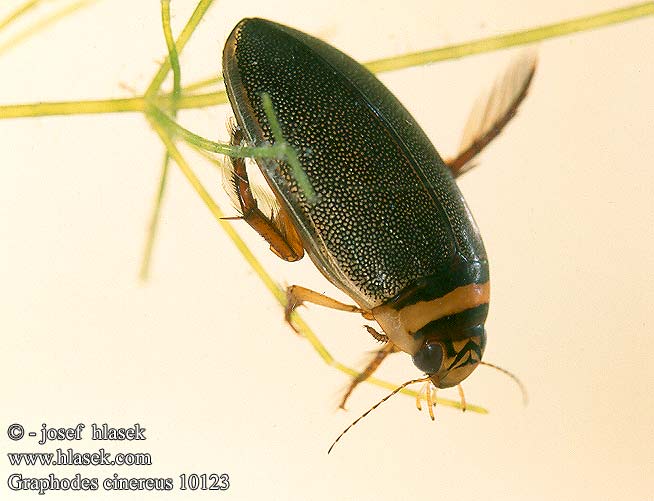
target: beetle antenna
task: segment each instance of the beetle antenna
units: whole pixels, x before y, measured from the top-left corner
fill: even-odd
[[[465,412],[467,408],[467,402],[466,404],[465,394],[463,390],[463,388],[461,384],[457,384],[457,386],[460,398],[460,403],[462,412]]]
[[[512,379],[519,387],[522,394],[523,405],[527,405],[528,401],[528,396],[527,391],[525,386],[518,377],[509,371],[498,366],[484,361],[480,361],[479,363],[497,370],[503,373]]]
[[[429,381],[429,376],[411,380],[404,383],[398,387],[374,405],[348,426],[333,442],[328,450],[328,455],[335,445],[347,431],[355,425],[366,416],[384,402],[399,392],[406,387],[412,384]]]

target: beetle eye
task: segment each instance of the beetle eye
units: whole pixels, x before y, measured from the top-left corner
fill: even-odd
[[[435,374],[440,370],[443,359],[443,350],[441,344],[436,342],[432,342],[424,345],[413,357],[413,361],[417,368],[418,368],[427,374]]]

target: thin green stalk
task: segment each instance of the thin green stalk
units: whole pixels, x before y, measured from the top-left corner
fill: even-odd
[[[5,105],[0,107],[0,119],[23,118],[28,118],[44,116],[52,116],[97,114],[131,112],[144,112],[146,107],[143,97],[135,98],[95,100],[52,102],[41,102],[25,104]]]
[[[81,0],[64,7],[50,15],[36,22],[32,25],[16,34],[0,45],[0,54],[12,48],[38,32],[46,28],[72,13],[90,5],[98,0]]]
[[[177,54],[181,53],[192,34],[213,2],[213,0],[200,0],[188,22],[180,34],[175,44]],[[160,88],[171,68],[171,58],[170,56],[164,61],[144,94],[144,98],[148,100],[154,97]]]
[[[280,124],[277,120],[268,95],[263,93],[264,108],[273,132],[274,144],[259,147],[247,146],[239,146],[211,141],[193,133],[181,126],[159,109],[152,107],[149,111],[149,115],[163,126],[174,136],[178,136],[192,146],[204,151],[240,158],[264,158],[284,161],[290,165],[293,176],[306,195],[308,201],[315,201],[317,196],[306,174],[302,169],[295,151],[283,138]]]
[[[179,57],[175,42],[173,38],[170,22],[170,0],[161,0],[162,27],[166,44],[168,51],[168,59],[173,73],[172,114],[176,116],[176,103],[181,96],[181,73],[179,61]]]
[[[167,177],[169,168],[170,158],[167,150],[165,150],[162,168],[159,181],[157,193],[152,211],[139,273],[141,280],[145,281],[149,278],[150,265],[160,219],[161,217],[161,209],[167,184]],[[168,55],[173,74],[173,90],[171,98],[171,113],[174,119],[177,114],[177,104],[181,95],[181,72],[178,53],[175,44],[170,23],[170,0],[161,0],[161,12],[163,33],[168,51]]]
[[[257,148],[236,146],[224,143],[220,143],[209,140],[195,134],[178,124],[161,110],[153,106],[149,111],[149,115],[159,124],[164,127],[174,136],[180,136],[182,139],[190,144],[206,151],[239,158],[246,157],[248,153]]]
[[[164,152],[164,158],[157,191],[153,208],[151,214],[139,273],[139,276],[142,281],[147,281],[149,277],[150,266],[159,223],[161,216],[161,211],[165,190],[169,168],[170,158],[168,151]]]
[[[219,105],[224,104],[228,102],[226,91],[221,91],[203,94],[186,95],[181,97],[178,103],[178,109],[194,109]],[[0,111],[1,113],[1,106]]]
[[[166,128],[174,136],[178,136],[191,145],[203,150],[232,157],[240,158],[251,157],[284,160],[285,149],[277,145],[272,145],[260,147],[242,146],[236,146],[225,143],[221,143],[212,141],[195,134],[177,123],[173,120],[161,110],[153,107],[149,113],[158,123]]]
[[[56,116],[94,114],[145,112],[147,108],[146,99],[142,96],[131,98],[94,100],[52,102],[8,105],[0,106],[0,119],[21,118],[28,118],[42,116]],[[186,96],[182,95],[177,104],[177,109],[191,109],[212,106],[227,102],[226,94],[224,92]],[[153,98],[154,105],[162,109],[170,109],[170,97],[166,96]]]
[[[184,91],[190,93],[194,91],[215,85],[222,84],[223,80],[222,76],[215,77],[208,77],[205,79],[197,81],[191,84],[185,85],[183,88]]]
[[[40,3],[43,0],[29,0],[22,5],[17,8],[8,15],[4,19],[0,20],[0,31],[17,19],[28,12]]]
[[[581,17],[571,20],[499,36],[495,36],[438,49],[407,54],[399,57],[393,57],[377,60],[366,64],[367,68],[374,73],[401,69],[449,59],[455,59],[470,55],[488,52],[515,46],[522,45],[615,24],[654,14],[654,2],[650,1],[641,4],[593,15]]]
[[[299,159],[295,150],[285,141],[282,130],[281,125],[277,119],[270,96],[266,93],[261,94],[262,105],[266,114],[274,141],[273,147],[278,148],[282,154],[284,160],[288,163],[292,177],[298,185],[299,190],[305,195],[308,202],[315,203],[317,195],[300,163]]]
[[[510,34],[487,38],[462,44],[369,62],[365,65],[373,72],[392,71],[414,65],[418,65],[503,49],[523,43],[529,43],[624,22],[654,14],[654,1],[616,10]],[[86,101],[39,103],[0,106],[0,119],[42,116],[129,112],[142,112],[146,109],[145,96],[135,98]],[[178,109],[202,108],[227,103],[227,97],[225,91],[181,96],[178,103]],[[152,84],[160,85],[166,77],[170,64],[167,59]],[[166,96],[155,99],[155,105],[165,110],[170,107],[170,99]],[[177,46],[178,51],[183,40],[181,34]]]

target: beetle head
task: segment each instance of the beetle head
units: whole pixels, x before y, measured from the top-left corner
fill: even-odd
[[[426,337],[422,345],[413,357],[414,364],[428,375],[434,385],[438,388],[446,388],[455,386],[469,376],[481,361],[486,343],[486,334],[483,323],[470,327],[466,327],[455,333],[449,332],[450,336]]]

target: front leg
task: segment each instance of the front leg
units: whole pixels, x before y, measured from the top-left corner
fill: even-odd
[[[294,285],[287,288],[286,294],[287,300],[285,310],[285,320],[290,323],[290,319],[293,311],[305,302],[311,303],[336,310],[361,314],[365,318],[369,320],[374,319],[371,312],[360,308],[358,306],[346,304],[320,293],[298,285]]]
[[[285,319],[293,329],[297,332],[291,321],[291,316],[294,310],[305,302],[308,302],[332,309],[360,314],[365,318],[369,320],[374,320],[372,312],[353,305],[346,304],[325,295],[301,286],[294,285],[287,288],[286,294],[287,298],[285,310]],[[340,407],[344,409],[347,400],[353,391],[359,384],[367,379],[376,371],[388,354],[400,351],[388,338],[385,334],[379,332],[370,326],[366,325],[365,327],[368,333],[377,341],[385,343],[385,345],[375,353],[375,356],[365,369],[353,379],[341,401]]]

